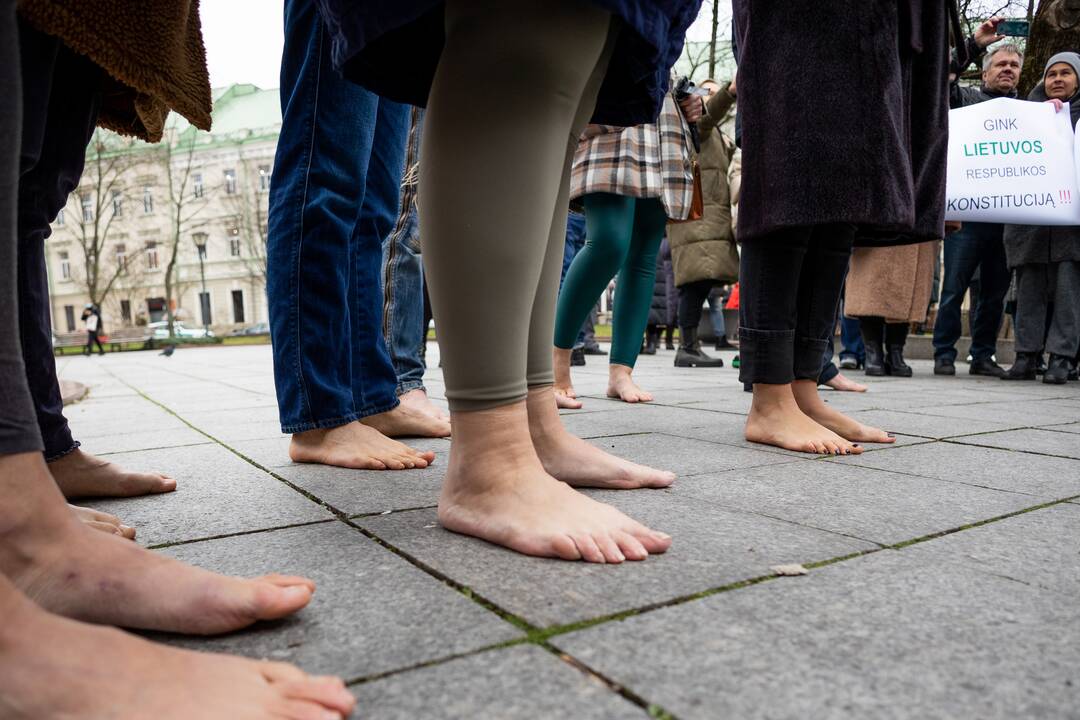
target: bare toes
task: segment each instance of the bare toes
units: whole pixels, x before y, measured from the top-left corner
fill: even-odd
[[[355,704],[355,699],[338,677],[320,676],[320,677],[296,679],[287,683],[281,688],[287,697],[297,700],[307,701],[316,703],[325,708],[347,715],[352,709]]]
[[[607,533],[594,534],[594,539],[604,556],[606,562],[617,564],[621,563],[626,559],[615,540]]]
[[[314,592],[316,585],[314,581],[305,577],[273,573],[256,578],[256,579],[271,583],[280,587],[288,587],[300,585],[307,587],[310,591]]]
[[[612,531],[612,537],[618,545],[627,560],[641,561],[648,557],[648,552],[640,541],[632,535],[626,532],[620,530]]]
[[[588,562],[596,563],[605,564],[605,557],[590,534],[582,534],[573,537],[574,542],[577,547],[582,559]]]
[[[284,587],[277,586],[269,583],[258,583],[255,590],[254,599],[254,615],[256,620],[269,620],[281,618],[296,612],[307,605],[312,597],[312,591],[307,585],[295,585]]]
[[[551,551],[558,557],[564,560],[581,560],[582,556],[575,541],[568,536],[563,535],[555,538],[551,544]]]

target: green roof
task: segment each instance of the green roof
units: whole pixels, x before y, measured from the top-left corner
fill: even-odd
[[[219,139],[240,139],[247,136],[277,135],[281,125],[281,113],[278,89],[263,89],[251,84],[235,84],[230,86],[213,89],[212,129],[209,135],[211,141]],[[187,131],[191,126],[185,118],[173,112],[168,124],[180,133]]]

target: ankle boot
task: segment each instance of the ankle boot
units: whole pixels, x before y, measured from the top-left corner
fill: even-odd
[[[1055,354],[1051,354],[1046,371],[1043,377],[1043,383],[1050,384],[1064,384],[1068,381],[1068,377],[1070,369],[1070,361],[1067,357]]]
[[[868,318],[859,318],[861,331],[865,347],[865,375],[870,376],[883,376],[887,374],[885,366],[883,347],[884,321],[879,318]]]
[[[701,348],[701,344],[697,334],[697,328],[684,328],[680,328],[680,346],[676,355],[674,363],[675,367],[724,367],[724,359],[709,357]]]
[[[885,358],[885,363],[886,372],[890,375],[900,377],[911,377],[913,373],[912,368],[905,363],[903,353],[909,329],[908,323],[886,323],[885,330],[887,352]]]
[[[665,349],[670,350],[675,350],[674,339],[674,326],[668,326],[665,330]]]
[[[645,355],[656,355],[659,337],[659,331],[656,325],[649,325],[646,329],[646,334],[644,344],[640,352]]]
[[[1041,353],[1017,352],[1014,363],[1001,379],[1004,380],[1026,380],[1033,381],[1037,379],[1037,371]]]

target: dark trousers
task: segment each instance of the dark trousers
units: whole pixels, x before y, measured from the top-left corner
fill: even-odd
[[[690,328],[696,330],[699,325],[703,310],[703,306],[713,288],[720,284],[713,280],[707,279],[686,283],[678,287],[678,327],[683,328]]]
[[[17,270],[18,243],[17,234],[18,153],[21,141],[22,115],[22,98],[19,49],[19,31],[16,19],[16,5],[14,0],[0,0],[0,97],[5,98],[0,105],[0,455],[42,451],[43,447],[27,382],[18,329]]]
[[[1076,356],[1080,342],[1080,261],[1063,261],[1055,263],[1021,265],[1016,268],[1017,300],[1015,320],[1017,352],[1042,353],[1044,349],[1052,354],[1072,359]]]
[[[103,347],[97,331],[87,331],[87,341],[84,350],[84,355],[92,355],[94,345],[96,344],[99,354],[104,354],[104,349]]]
[[[964,297],[977,270],[979,274],[978,290],[972,287],[973,296],[969,316],[972,337],[971,356],[975,361],[990,358],[996,351],[996,342],[1004,314],[1004,301],[1012,278],[1007,266],[1002,236],[1004,227],[999,224],[965,223],[962,229],[944,239],[944,279],[933,339],[935,358],[955,361],[957,354],[955,345],[962,333],[961,310]]]
[[[18,197],[18,301],[21,344],[27,380],[34,402],[47,460],[57,459],[78,447],[66,420],[53,355],[49,291],[46,269],[45,240],[50,234],[50,223],[64,206],[70,193],[78,186],[83,170],[86,148],[94,130],[101,101],[101,70],[86,58],[73,52],[57,40],[20,22],[20,54],[23,89],[23,119]]]
[[[740,380],[745,384],[787,384],[797,379],[818,381],[830,336],[834,329],[840,296],[854,240],[854,227],[846,224],[788,228],[744,244],[740,267]]]

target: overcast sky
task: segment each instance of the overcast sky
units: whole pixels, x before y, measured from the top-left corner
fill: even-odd
[[[282,45],[282,0],[201,0],[201,12],[212,86],[218,87],[236,83],[252,83],[264,88],[273,88],[279,85],[279,67]],[[708,40],[711,14],[711,2],[705,2],[699,19],[687,34],[692,40]],[[721,37],[730,31],[730,0],[717,0],[721,5]]]

